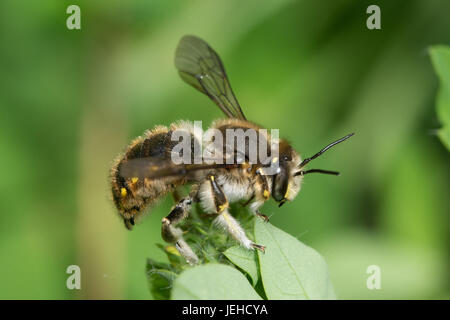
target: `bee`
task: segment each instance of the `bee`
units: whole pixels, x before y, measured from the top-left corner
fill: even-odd
[[[294,199],[300,190],[302,180],[305,174],[316,173],[338,175],[338,172],[318,169],[304,170],[307,164],[335,145],[351,137],[353,132],[328,145],[313,156],[302,160],[300,156],[285,139],[276,139],[277,155],[270,157],[268,162],[257,161],[254,163],[248,162],[249,148],[239,153],[233,144],[229,153],[223,153],[223,147],[218,151],[207,133],[212,130],[224,133],[227,129],[242,130],[261,130],[261,126],[247,120],[232,90],[222,62],[217,53],[203,40],[194,36],[186,35],[180,40],[175,55],[175,65],[182,80],[209,97],[227,117],[214,121],[206,133],[196,131],[192,121],[179,121],[168,126],[158,126],[135,139],[115,161],[111,170],[111,181],[112,199],[127,229],[131,230],[135,224],[141,220],[148,208],[156,204],[162,198],[171,193],[177,201],[168,215],[162,219],[161,235],[164,240],[174,245],[189,264],[196,264],[200,260],[183,238],[183,232],[177,225],[189,216],[192,204],[196,202],[200,204],[204,212],[215,216],[214,222],[245,248],[264,252],[265,248],[264,244],[256,244],[248,238],[245,231],[230,212],[230,203],[244,201],[254,215],[268,221],[268,217],[260,212],[260,207],[271,197],[281,205]],[[190,163],[175,164],[172,160],[173,152],[178,142],[173,139],[174,132],[181,132],[191,139],[190,150]],[[194,158],[206,137],[208,146],[228,160],[230,156],[235,160],[239,154],[244,161],[226,161],[226,163],[195,163]],[[183,198],[178,197],[177,188],[184,185],[191,185],[189,195]],[[261,139],[269,148],[273,146],[270,135],[266,133]],[[275,164],[277,169],[275,174],[267,174],[268,167]]]

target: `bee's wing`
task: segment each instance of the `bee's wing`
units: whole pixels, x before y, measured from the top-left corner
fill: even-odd
[[[139,158],[124,160],[119,166],[119,175],[125,178],[154,179],[160,179],[166,177],[189,177],[190,174],[202,170],[208,170],[222,168],[233,168],[238,166],[235,164],[183,164],[177,165],[172,163],[172,161],[165,159],[153,157],[146,157],[144,158]]]
[[[180,75],[183,80],[211,98],[228,117],[246,120],[246,119],[237,100],[234,95],[228,80],[225,70],[218,54],[204,41],[198,37],[187,35],[182,38],[179,43],[175,55],[175,65],[178,70]]]

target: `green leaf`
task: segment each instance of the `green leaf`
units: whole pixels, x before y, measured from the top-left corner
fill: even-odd
[[[257,283],[259,278],[259,273],[257,261],[257,257],[255,251],[248,250],[240,246],[234,246],[227,249],[223,254],[235,265],[247,273],[250,277],[254,286]]]
[[[166,264],[157,262],[151,259],[147,259],[147,278],[149,289],[154,299],[159,300],[165,300],[169,299],[170,295],[170,291],[172,288],[174,279],[178,276],[176,273],[170,270],[170,266]]]
[[[440,88],[437,97],[437,104],[436,108],[438,117],[443,127],[438,131],[438,135],[445,146],[450,150],[450,47],[446,46],[435,46],[430,49],[430,53],[432,62],[440,81]]]
[[[186,270],[179,275],[175,281],[171,297],[176,300],[180,299],[219,300],[223,299],[228,300],[234,299],[241,300],[260,300],[261,298],[255,291],[243,274],[233,267],[221,264],[211,263],[210,264],[200,265]]]
[[[323,257],[311,248],[305,245],[290,235],[268,223],[256,219],[254,232],[256,242],[266,246],[265,254],[258,252],[260,269],[263,285],[268,299],[335,299],[334,291],[331,283],[329,279],[328,269]]]

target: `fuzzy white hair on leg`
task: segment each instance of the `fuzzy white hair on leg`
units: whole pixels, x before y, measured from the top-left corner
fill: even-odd
[[[252,202],[251,202],[249,206],[250,211],[254,214],[256,215],[259,211],[259,208],[264,204],[264,200],[256,200]]]
[[[198,194],[200,201],[202,207],[205,212],[210,213],[216,213],[216,210],[214,201],[214,197],[210,182],[206,180],[200,185]]]
[[[187,262],[191,265],[193,265],[197,264],[199,260],[197,256],[192,250],[190,246],[186,243],[184,239],[180,238],[176,243],[175,245],[177,250],[180,252],[181,256],[185,258]]]
[[[228,210],[224,210],[214,221],[214,224],[223,229],[227,232],[245,248],[253,250],[252,246],[253,242],[246,236],[245,232],[236,219],[229,214]]]

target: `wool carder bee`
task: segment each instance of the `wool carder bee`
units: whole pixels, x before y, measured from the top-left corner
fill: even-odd
[[[170,193],[175,195],[176,203],[168,215],[162,219],[162,236],[165,241],[174,245],[189,264],[196,264],[199,260],[196,254],[183,238],[183,231],[176,225],[188,217],[193,203],[199,202],[204,212],[216,216],[213,221],[247,249],[266,250],[264,245],[255,243],[248,238],[245,231],[230,212],[230,203],[244,200],[252,213],[267,221],[267,216],[260,212],[260,207],[271,197],[281,205],[294,199],[299,192],[303,176],[310,173],[338,174],[338,172],[318,169],[304,170],[307,164],[330,148],[354,135],[349,134],[325,147],[313,156],[302,160],[299,155],[285,139],[274,139],[260,126],[247,120],[232,90],[222,63],[217,53],[203,40],[194,36],[184,36],[180,41],[175,54],[175,65],[182,79],[207,96],[220,108],[227,117],[214,121],[209,129],[204,133],[197,130],[192,122],[184,121],[173,123],[169,127],[158,126],[135,139],[115,161],[111,171],[112,199],[127,228],[131,230],[142,217],[149,207],[156,204],[158,200]],[[234,141],[216,144],[217,133],[226,136],[227,129],[243,132],[254,131],[260,133],[254,143],[266,146],[270,152],[275,145],[278,152],[271,152],[266,161],[250,161],[252,148],[247,145],[239,150]],[[191,139],[187,163],[174,163],[173,158],[178,142],[173,133],[182,134]],[[198,155],[205,156],[205,150],[211,155],[219,156],[224,161],[195,161]],[[191,185],[189,195],[181,199],[177,196],[177,189],[184,185]],[[178,149],[175,154],[180,155]]]

